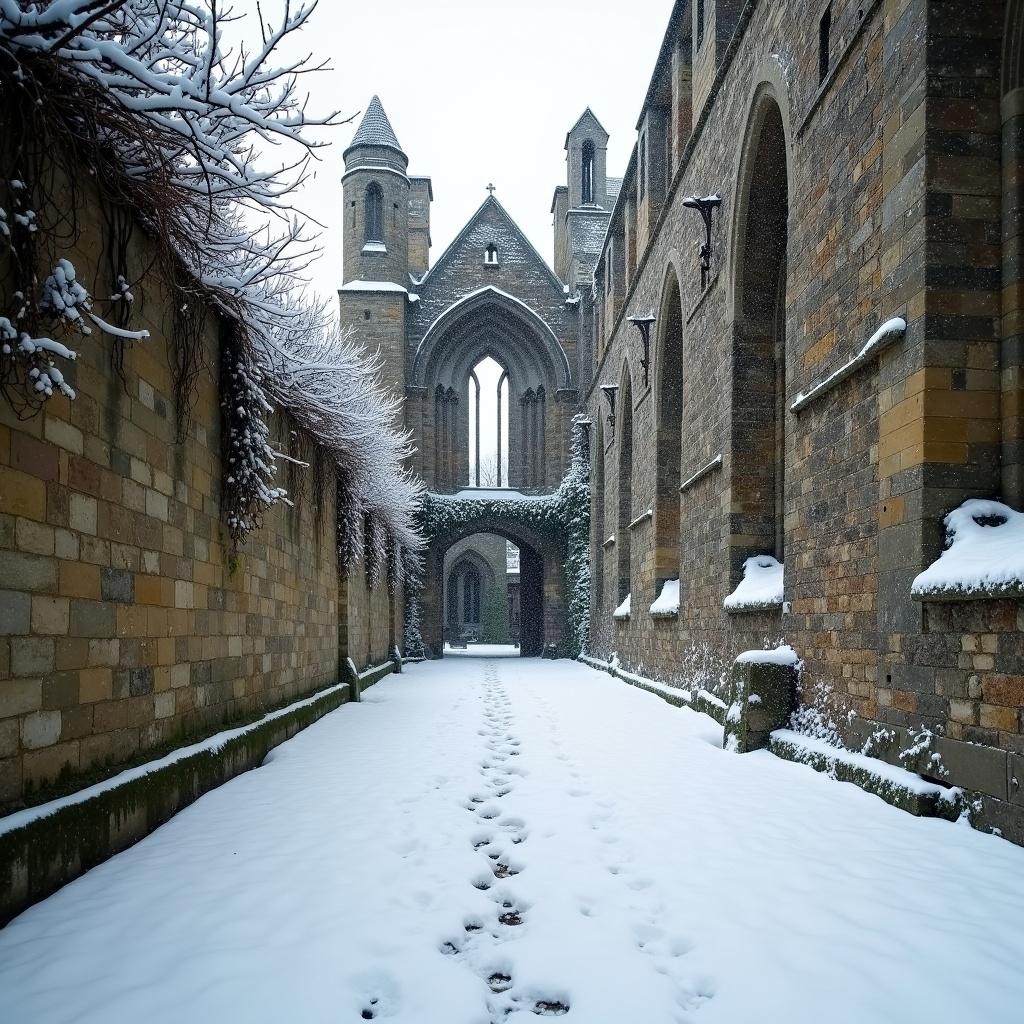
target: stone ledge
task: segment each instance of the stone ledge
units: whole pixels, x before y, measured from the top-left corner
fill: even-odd
[[[723,606],[727,614],[732,615],[744,615],[760,613],[781,614],[783,609],[783,602],[774,602],[776,603],[738,606]]]
[[[969,591],[950,589],[934,591],[917,592],[911,591],[912,600],[923,603],[953,603],[990,600],[1017,600],[1024,601],[1024,581],[999,587],[981,588]]]
[[[946,818],[955,821],[962,809],[962,803],[945,795],[954,791],[927,782],[911,772],[879,764],[880,770],[875,770],[870,764],[870,758],[841,748],[823,749],[826,745],[820,742],[813,745],[806,738],[781,729],[770,735],[769,750],[778,757],[806,765],[839,781],[850,782],[862,789],[879,797],[891,805],[917,816]],[[902,782],[896,772],[906,776]]]
[[[270,750],[350,700],[350,687],[344,682],[269,715],[251,725],[225,733],[222,743],[214,737],[194,746],[198,749],[177,758],[172,754],[163,760],[123,773],[128,777],[119,784],[117,777],[80,793],[8,817],[19,823],[0,834],[0,926],[92,868],[134,844],[205,793],[262,763]]]

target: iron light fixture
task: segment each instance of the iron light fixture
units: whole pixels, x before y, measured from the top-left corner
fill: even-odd
[[[607,417],[607,421],[610,427],[612,436],[614,439],[615,419],[615,408],[618,386],[602,384],[600,388],[608,402],[610,411]]]
[[[643,346],[643,355],[641,359],[641,365],[644,375],[644,387],[649,386],[650,348],[650,333],[651,325],[657,321],[653,313],[641,316],[631,316],[627,319],[638,328]]]
[[[711,256],[711,231],[712,213],[714,209],[721,205],[721,197],[715,193],[704,197],[690,196],[683,199],[682,206],[697,210],[701,215],[705,228],[705,241],[700,250],[701,270],[701,292],[706,288],[710,270]]]

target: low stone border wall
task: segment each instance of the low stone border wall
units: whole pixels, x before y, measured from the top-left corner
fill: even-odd
[[[269,714],[252,724],[218,734],[65,797],[0,818],[0,926],[91,868],[137,842],[208,791],[261,764],[271,749],[350,700],[350,684],[341,683]],[[387,672],[396,667],[389,661]]]
[[[827,744],[788,730],[777,730],[770,735],[769,750],[778,757],[807,765],[837,780],[853,783],[862,789],[879,797],[891,805],[915,815],[956,820],[965,807],[962,791],[937,785],[908,770],[892,766],[871,757]]]

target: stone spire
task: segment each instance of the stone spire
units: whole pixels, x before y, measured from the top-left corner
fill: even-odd
[[[352,149],[361,146],[387,147],[405,155],[378,96],[374,95],[352,140],[345,152],[345,157]]]

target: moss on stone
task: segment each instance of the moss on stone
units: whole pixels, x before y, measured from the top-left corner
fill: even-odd
[[[141,839],[198,797],[243,772],[259,766],[272,748],[348,701],[348,689],[336,689],[312,703],[271,720],[258,723],[244,733],[226,740],[217,750],[202,750],[76,804],[68,805],[0,836],[0,926],[79,875]]]

